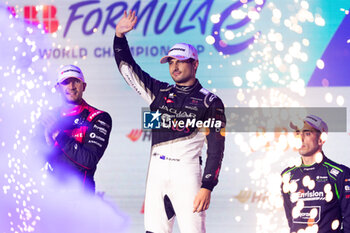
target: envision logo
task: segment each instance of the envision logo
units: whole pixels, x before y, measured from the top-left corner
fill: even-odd
[[[324,193],[322,191],[318,192],[317,192],[313,190],[312,192],[308,191],[305,193],[299,192],[299,197],[302,198],[311,198],[320,197],[318,198],[324,197]]]

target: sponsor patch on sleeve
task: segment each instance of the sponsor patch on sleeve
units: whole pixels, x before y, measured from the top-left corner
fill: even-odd
[[[107,123],[101,120],[97,120],[97,124],[98,123],[105,127],[110,128],[110,125]]]

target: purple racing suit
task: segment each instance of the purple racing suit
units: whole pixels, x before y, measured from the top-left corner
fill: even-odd
[[[283,181],[282,186],[282,194],[284,202],[284,207],[290,229],[290,232],[299,232],[300,228],[308,232],[329,233],[341,232],[346,233],[350,233],[350,169],[343,165],[338,164],[330,160],[323,155],[323,159],[320,163],[316,163],[310,166],[305,165],[290,167],[286,169],[282,172]]]

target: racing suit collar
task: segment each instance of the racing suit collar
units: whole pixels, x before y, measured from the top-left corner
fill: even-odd
[[[323,151],[321,151],[322,155],[322,160],[319,162],[315,162],[314,164],[310,165],[301,164],[300,168],[304,171],[306,172],[309,171],[313,171],[317,169],[321,164],[323,164],[326,158],[326,157]]]
[[[83,101],[78,105],[75,106],[71,108],[64,108],[64,106],[61,110],[61,115],[64,116],[70,116],[79,114],[84,110],[87,105],[86,101],[85,100],[81,100]]]
[[[181,86],[176,84],[175,86],[177,90],[185,93],[189,93],[196,88],[199,84],[199,83],[198,79],[196,79],[194,84],[190,86]]]

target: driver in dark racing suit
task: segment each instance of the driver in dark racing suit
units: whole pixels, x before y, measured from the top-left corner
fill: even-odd
[[[160,129],[152,129],[152,146],[150,163],[148,173],[145,200],[145,231],[151,233],[171,233],[176,214],[180,230],[184,233],[205,233],[205,210],[209,207],[211,191],[218,182],[218,177],[223,157],[224,147],[224,128],[225,124],[224,105],[218,97],[202,87],[195,75],[198,64],[197,52],[193,46],[184,43],[176,44],[169,51],[168,56],[161,58],[161,63],[169,62],[169,72],[177,85],[172,85],[156,80],[138,66],[132,56],[124,34],[131,30],[136,22],[135,11],[125,15],[117,25],[114,41],[115,58],[120,72],[128,84],[149,103],[154,118],[160,121]],[[207,156],[203,177],[201,173],[201,152],[205,139],[207,143]],[[201,125],[207,128],[205,132],[200,131]]]
[[[56,87],[60,94],[63,100],[62,105],[53,111],[49,112],[43,116],[41,122],[44,128],[46,143],[50,146],[47,153],[47,166],[55,177],[62,181],[69,180],[73,175],[79,179],[80,186],[77,188],[93,193],[95,189],[94,175],[99,161],[103,155],[108,145],[112,124],[112,120],[109,114],[87,104],[83,97],[86,86],[85,78],[79,67],[72,65],[67,65],[60,69]]]
[[[283,180],[282,187],[282,194],[284,202],[284,207],[290,230],[290,232],[346,233],[350,233],[350,169],[346,166],[334,162],[326,157],[322,150],[322,145],[325,143],[323,135],[328,134],[328,126],[319,116],[309,115],[304,120],[304,126],[300,131],[297,127],[292,127],[301,134],[302,145],[299,151],[301,158],[300,164],[285,169],[282,173]]]

